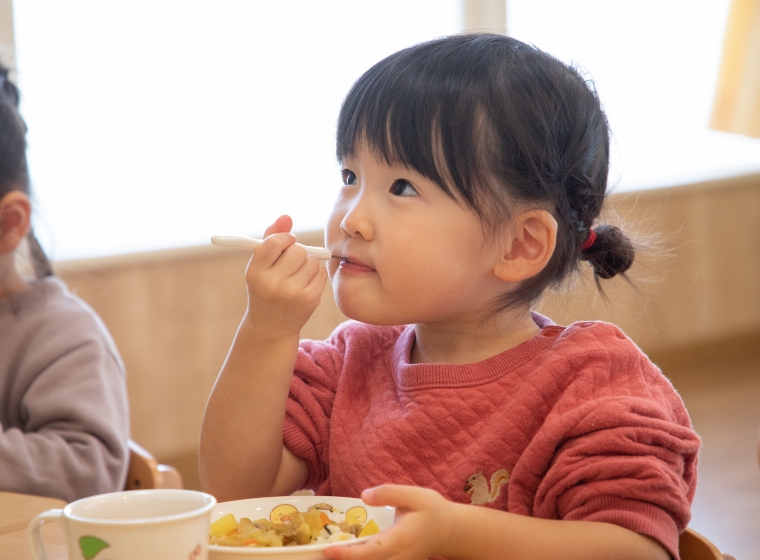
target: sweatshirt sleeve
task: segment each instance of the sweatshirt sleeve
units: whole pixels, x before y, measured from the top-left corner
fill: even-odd
[[[45,365],[25,389],[20,400],[19,412],[22,419],[21,427],[4,427],[0,437],[0,469],[2,490],[56,497],[69,501],[91,495],[123,489],[128,460],[127,442],[129,435],[128,407],[123,373],[120,362],[107,347],[94,339],[71,348]]]
[[[285,446],[294,454],[306,462],[309,469],[309,476],[303,488],[316,488],[328,479],[330,420],[337,387],[342,368],[345,344],[340,329],[326,342],[306,340],[301,341],[299,348],[287,403],[283,435]]]
[[[555,445],[552,461],[535,495],[534,512],[538,517],[613,523],[653,538],[662,544],[674,558],[678,559],[678,537],[690,520],[690,507],[695,493],[697,454],[700,441],[693,429],[680,397],[655,366],[621,333],[615,335],[593,348],[581,359],[585,364],[566,390],[542,430],[553,435],[544,440]]]

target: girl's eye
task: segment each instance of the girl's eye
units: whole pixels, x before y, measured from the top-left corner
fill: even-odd
[[[416,190],[408,180],[400,179],[395,181],[391,187],[390,191],[393,195],[400,196],[415,196],[418,194]]]
[[[342,172],[342,176],[344,185],[352,185],[356,184],[357,178],[354,172],[345,168]]]

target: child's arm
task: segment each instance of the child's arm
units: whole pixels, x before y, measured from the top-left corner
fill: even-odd
[[[549,520],[519,515],[481,507],[450,502],[433,490],[408,486],[386,485],[363,492],[362,497],[369,505],[389,505],[397,507],[397,519],[394,526],[362,545],[330,548],[325,551],[325,557],[338,560],[418,560],[441,555],[448,560],[522,560],[542,560],[546,559],[577,560],[669,560],[669,553],[655,540],[613,524],[584,521]]]
[[[123,490],[128,461],[129,413],[123,367],[111,352],[90,315],[70,313],[60,318],[53,330],[42,324],[38,336],[26,340],[31,350],[18,369],[10,371],[13,382],[4,388],[3,416],[12,422],[14,417],[23,419],[18,425],[0,424],[0,490],[5,491],[57,497],[69,502],[91,495]],[[26,366],[46,364],[42,372]],[[47,338],[47,345],[36,345],[40,338]],[[74,344],[60,344],[65,339]]]
[[[248,291],[248,307],[207,404],[201,430],[199,472],[203,488],[222,501],[256,496],[289,494],[301,486],[308,475],[306,464],[283,447],[283,427],[287,397],[295,363],[301,329],[319,303],[327,277],[326,271],[314,257],[308,257],[303,249],[294,245],[296,238],[288,233],[292,225],[290,218],[282,217],[266,230],[267,239],[256,249],[246,272]]]

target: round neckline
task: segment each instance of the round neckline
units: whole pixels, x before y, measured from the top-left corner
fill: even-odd
[[[547,319],[544,325],[539,324],[541,331],[533,337],[514,347],[479,362],[464,364],[452,364],[430,363],[414,364],[410,362],[411,351],[415,341],[414,325],[407,326],[397,340],[393,350],[393,374],[400,390],[412,390],[436,388],[456,388],[486,384],[514,370],[534,357],[554,341],[565,328],[552,323]]]

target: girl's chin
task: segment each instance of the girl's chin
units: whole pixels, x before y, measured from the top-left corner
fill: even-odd
[[[347,298],[341,298],[336,295],[336,303],[338,308],[343,315],[350,319],[366,323],[370,323],[371,314],[367,313],[366,307],[363,307],[359,305],[353,304],[349,301],[346,301]]]
[[[341,313],[350,319],[364,323],[375,325],[395,325],[400,323],[392,321],[393,318],[388,316],[388,313],[383,313],[382,310],[377,310],[371,305],[354,300],[348,297],[341,297],[336,293],[335,298],[337,306]]]
[[[350,319],[369,324],[380,326],[393,326],[410,324],[417,315],[415,311],[413,302],[401,302],[393,300],[387,293],[377,289],[377,285],[373,283],[356,282],[343,280],[338,276],[333,284],[334,297],[338,308],[343,315]]]
[[[374,312],[365,308],[361,309],[357,309],[347,306],[342,307],[338,305],[339,311],[349,319],[363,323],[378,326],[394,326],[410,324],[409,321],[405,321],[402,317],[398,317],[386,312]]]

